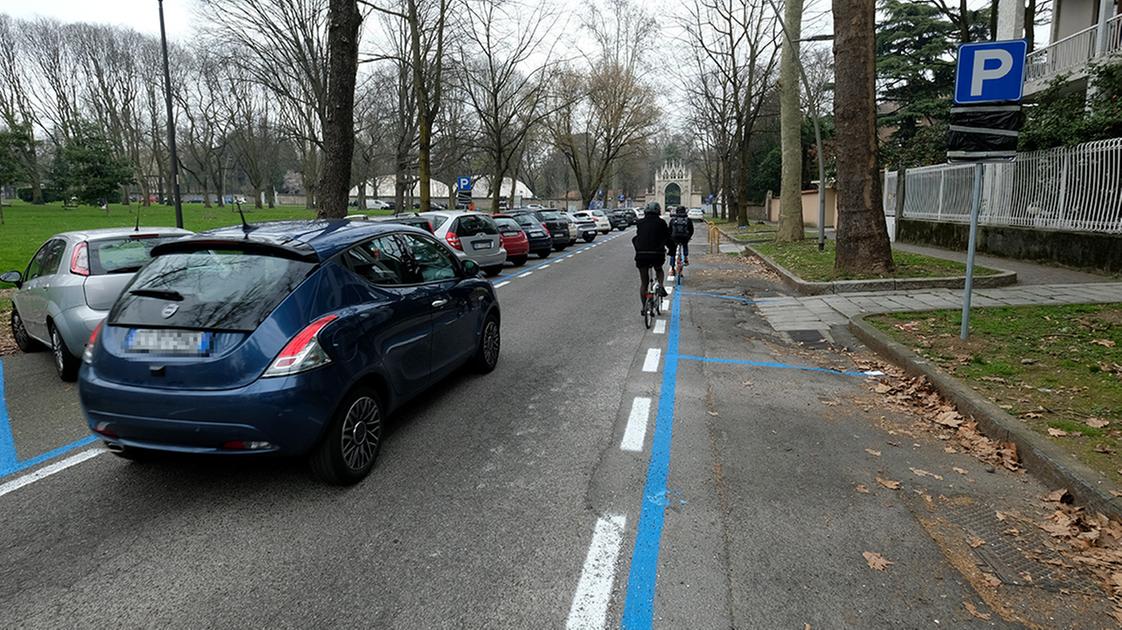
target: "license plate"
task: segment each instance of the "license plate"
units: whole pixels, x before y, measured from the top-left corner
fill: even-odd
[[[537,231],[530,233],[530,236],[537,237],[541,237],[545,235],[544,233]]]
[[[126,342],[126,347],[130,352],[164,354],[195,355],[204,355],[209,353],[211,338],[209,333],[200,331],[192,331],[157,329],[134,329],[129,332]]]
[[[491,241],[478,241],[472,244],[475,250],[480,250],[489,249],[493,246]]]

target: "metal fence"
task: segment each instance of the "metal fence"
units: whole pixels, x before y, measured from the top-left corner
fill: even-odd
[[[982,225],[1025,227],[1083,232],[1122,233],[1122,137],[1073,146],[1018,154],[1015,161],[985,164],[980,221]],[[945,222],[968,222],[973,181],[971,164],[945,164],[907,170],[902,217]],[[886,213],[893,215],[896,204],[896,171],[885,173],[884,188],[884,204]]]

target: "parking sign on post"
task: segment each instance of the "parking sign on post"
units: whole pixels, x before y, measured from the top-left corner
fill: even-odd
[[[984,170],[983,160],[1010,159],[1014,157],[1020,127],[1023,121],[1019,104],[1022,99],[1027,45],[1023,39],[960,45],[957,64],[954,99],[957,107],[952,108],[948,137],[948,159],[975,162],[965,283],[960,337],[964,340],[968,337],[977,231],[982,193]]]

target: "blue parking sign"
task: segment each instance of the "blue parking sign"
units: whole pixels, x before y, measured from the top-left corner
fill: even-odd
[[[1021,101],[1023,94],[1027,47],[1025,40],[1008,40],[1004,41],[964,44],[959,47],[954,98],[956,104]]]
[[[457,178],[457,187],[459,191],[470,191],[474,188],[472,187],[471,177],[462,176]]]

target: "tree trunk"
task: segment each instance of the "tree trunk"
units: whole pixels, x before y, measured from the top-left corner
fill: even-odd
[[[395,209],[394,207],[395,213],[405,211],[406,184],[403,171],[400,167],[395,175]]]
[[[357,207],[359,211],[365,211],[367,208],[366,180],[363,179],[358,182],[357,189]]]
[[[802,207],[802,169],[803,163],[802,140],[802,115],[800,105],[799,40],[801,36],[801,27],[803,0],[787,0],[785,7],[785,36],[783,43],[780,74],[781,102],[781,144],[782,158],[781,162],[780,213],[776,240],[783,242],[799,241],[804,239],[804,229]]]
[[[875,96],[875,0],[832,0],[835,31],[834,53],[836,73],[834,108],[836,124],[836,144],[844,150],[845,158],[837,161],[837,207],[838,218],[835,266],[839,271],[853,273],[886,273],[895,270],[882,204],[881,189],[877,160],[877,138]]]
[[[1036,0],[1026,0],[1024,11],[1024,32],[1027,45],[1027,51],[1032,52],[1035,48],[1035,28],[1036,6]]]
[[[264,191],[259,184],[253,186],[254,194],[254,207],[257,209],[262,209],[263,206],[262,199],[264,195]]]
[[[432,120],[426,115],[419,121],[418,180],[420,212],[427,212],[431,210],[431,159],[432,137]]]
[[[960,0],[959,16],[960,20],[960,39],[961,43],[970,43],[971,39],[970,26],[970,16],[969,9],[967,5],[967,0]]]
[[[358,58],[359,32],[362,16],[355,0],[330,0],[328,11],[328,82],[326,114],[323,126],[324,156],[319,182],[318,216],[325,218],[344,218],[347,213],[354,145],[354,99]]]
[[[998,12],[998,0],[992,0],[991,2],[989,20],[989,37],[990,41],[995,41],[997,38]]]

